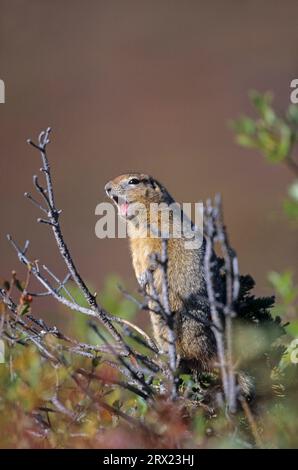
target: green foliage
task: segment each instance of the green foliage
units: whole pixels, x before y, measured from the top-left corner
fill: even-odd
[[[292,271],[287,270],[282,273],[272,271],[268,274],[268,278],[270,282],[275,289],[278,295],[280,296],[284,306],[291,304],[297,299],[298,293],[298,288],[294,284],[294,277]]]
[[[269,93],[261,94],[255,91],[251,91],[250,96],[253,106],[258,114],[258,118],[254,120],[246,116],[243,116],[233,122],[232,125],[236,134],[236,142],[242,146],[250,148],[254,148],[260,150],[265,156],[270,163],[279,163],[287,158],[291,150],[293,145],[297,139],[297,130],[292,128],[297,124],[298,113],[296,107],[290,106],[285,118],[278,116],[272,106],[272,95]]]
[[[269,319],[269,325],[274,339],[274,331],[278,333],[278,327],[283,329],[283,335],[277,337],[272,349],[266,353],[271,365],[271,378],[275,383],[273,389],[276,396],[266,400],[267,410],[263,417],[264,421],[262,428],[263,439],[271,442],[273,447],[297,447],[297,440],[292,436],[297,435],[297,406],[294,398],[298,388],[298,309],[297,305],[298,295],[298,288],[295,283],[295,276],[292,268],[280,273],[273,271],[269,272],[268,279],[275,291],[278,299],[276,305],[271,304],[272,312],[276,328],[272,330],[273,322]],[[264,155],[268,162],[273,164],[286,163],[297,178],[298,171],[298,164],[292,155],[298,139],[298,105],[289,106],[284,116],[278,115],[272,105],[272,95],[269,93],[261,94],[253,91],[250,96],[257,118],[253,119],[246,116],[241,117],[232,123],[236,137],[236,142],[242,146],[258,150]],[[296,178],[288,188],[288,196],[283,202],[284,211],[290,219],[298,220],[298,182]],[[249,342],[249,346],[256,352],[259,344],[264,345],[264,338],[260,337],[258,341],[254,341],[246,331],[238,347],[240,353],[244,343]],[[260,384],[265,376],[265,369],[257,367],[254,371],[254,375]],[[254,306],[255,301],[251,298],[247,305]],[[281,327],[280,316],[287,323]],[[250,354],[243,353],[247,361]],[[272,362],[272,355],[275,351],[275,361]],[[249,307],[249,316],[251,311]]]
[[[59,357],[61,361],[55,365],[36,348],[25,334],[20,335],[17,342],[6,342],[6,363],[0,367],[0,426],[4,436],[0,441],[1,447],[44,447],[48,448],[83,447],[102,447],[113,448],[114,443],[129,447],[174,447],[202,447],[239,448],[254,447],[255,441],[244,412],[240,409],[235,418],[236,436],[225,416],[215,405],[214,398],[218,392],[220,379],[217,371],[202,375],[198,383],[190,374],[180,374],[179,398],[175,404],[167,399],[167,382],[161,373],[155,375],[153,385],[156,395],[154,403],[121,385],[127,381],[118,368],[113,368],[99,355],[95,358],[80,356],[66,348],[63,340],[48,332],[44,337],[46,347],[50,353]],[[284,332],[280,320],[271,317],[270,312],[273,302],[273,298],[256,298],[251,292],[255,283],[250,276],[242,276],[241,281],[241,294],[236,308],[239,315],[238,324],[234,329],[234,347],[241,369],[250,371],[263,386],[256,391],[261,398],[273,392],[274,384],[284,391],[285,387],[282,383],[281,374],[289,376],[290,365],[284,362],[274,381],[270,376],[277,362],[268,362],[268,357],[273,357],[272,350],[276,350],[276,357],[280,360],[283,350],[278,351],[274,344]],[[123,315],[129,315],[130,320],[135,306],[127,307],[129,301],[123,299],[118,290],[119,278],[111,277],[107,281],[101,297],[104,305]],[[69,321],[68,332],[70,336],[90,344],[101,344],[94,331],[78,312]],[[73,296],[79,298],[75,287],[69,284]],[[278,396],[273,399],[278,402]]]
[[[295,284],[293,271],[287,270],[282,273],[274,272],[270,272],[268,276],[269,281],[274,288],[279,298],[279,302],[275,306],[273,311],[273,315],[280,315],[286,318],[291,321],[286,328],[289,338],[298,338],[298,307],[297,303],[298,299],[298,288]]]
[[[284,200],[283,205],[285,213],[287,214],[290,219],[298,219],[298,180],[296,180],[289,186],[288,191],[288,195],[289,197]]]
[[[259,150],[265,157],[268,162],[272,164],[285,163],[298,175],[298,164],[292,157],[293,150],[298,139],[298,106],[290,104],[284,116],[278,115],[272,106],[273,98],[272,94],[267,92],[263,94],[253,91],[250,94],[251,101],[258,118],[253,119],[247,116],[242,116],[231,123],[232,128],[235,132],[235,138],[237,143],[243,147]],[[283,204],[284,211],[290,219],[298,220],[298,183],[296,179],[288,188],[288,197],[284,199]]]

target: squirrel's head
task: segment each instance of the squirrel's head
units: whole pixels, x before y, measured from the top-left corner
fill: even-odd
[[[138,212],[142,211],[142,208],[148,212],[151,203],[159,203],[164,202],[168,204],[173,201],[171,197],[163,186],[151,176],[140,173],[128,173],[130,174],[121,175],[110,181],[105,186],[105,190],[108,196],[111,198],[118,208],[120,216],[128,220],[135,216],[135,209],[138,205]]]

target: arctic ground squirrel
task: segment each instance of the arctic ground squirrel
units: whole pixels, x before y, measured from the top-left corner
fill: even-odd
[[[168,293],[170,308],[174,316],[174,328],[176,340],[176,350],[180,360],[181,370],[198,373],[211,370],[216,354],[215,338],[210,325],[210,316],[204,274],[204,239],[199,247],[189,248],[183,234],[179,237],[169,236],[167,242],[167,269]],[[146,274],[152,267],[153,258],[156,253],[161,254],[162,246],[162,237],[155,236],[148,228],[152,222],[152,207],[158,206],[158,222],[169,205],[173,204],[174,200],[162,184],[149,175],[138,173],[129,173],[117,177],[106,184],[105,189],[108,196],[114,201],[122,218],[126,220],[129,231],[129,240],[133,266],[137,280],[142,288],[151,289],[146,283]],[[162,316],[150,310],[154,337],[157,344],[162,351],[167,351],[168,345],[167,327]],[[161,269],[156,268],[153,273],[154,286],[158,295],[162,296],[162,277]],[[175,223],[173,217],[169,225],[172,230]],[[150,300],[148,305],[153,309],[154,301]]]

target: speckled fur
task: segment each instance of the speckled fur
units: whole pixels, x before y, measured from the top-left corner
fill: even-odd
[[[209,312],[206,296],[203,267],[204,245],[197,249],[186,249],[184,238],[170,238],[168,242],[168,270],[169,298],[171,310],[175,313],[175,328],[177,341],[176,348],[181,360],[181,365],[184,370],[206,371],[211,369],[216,350],[214,336],[208,324]],[[141,202],[148,208],[151,202],[165,202],[169,204],[174,201],[163,186],[151,177],[147,175],[136,173],[132,173],[117,177],[106,185],[106,189],[110,197],[116,196],[125,199],[128,203]],[[157,238],[136,238],[130,237],[130,245],[133,267],[140,285],[145,283],[144,275],[151,265],[152,261],[151,254],[161,252],[161,240]],[[150,314],[155,340],[162,350],[167,350],[167,329],[161,317],[151,310]],[[157,268],[154,274],[155,286],[157,291],[161,296],[161,269]],[[132,178],[136,178],[143,182],[131,187],[127,182]]]

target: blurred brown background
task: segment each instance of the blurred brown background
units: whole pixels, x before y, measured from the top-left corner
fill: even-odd
[[[119,273],[132,289],[135,285],[126,240],[98,240],[95,236],[95,206],[105,198],[103,187],[108,179],[133,169],[151,173],[165,184],[178,201],[199,201],[220,191],[224,199],[226,221],[232,243],[239,255],[241,270],[256,276],[258,293],[269,293],[266,275],[269,269],[283,270],[290,266],[297,255],[297,241],[281,211],[281,200],[292,177],[287,168],[270,166],[256,153],[244,150],[235,145],[232,132],[227,125],[228,120],[251,111],[247,95],[249,89],[274,90],[278,110],[289,105],[290,81],[298,76],[297,50],[298,36],[298,1],[243,1],[115,0],[110,1],[44,0],[0,0],[0,76],[6,83],[6,103],[0,105],[1,199],[0,278],[8,278],[12,268],[22,271],[14,253],[4,237],[8,231],[20,241],[31,240],[31,257],[38,257],[61,273],[64,267],[57,268],[57,250],[48,227],[35,223],[39,213],[22,195],[32,188],[32,174],[37,173],[40,166],[38,154],[25,143],[28,137],[35,138],[39,131],[49,125],[53,127],[50,155],[58,204],[63,210],[62,222],[66,239],[83,276],[100,291],[107,273]]]

